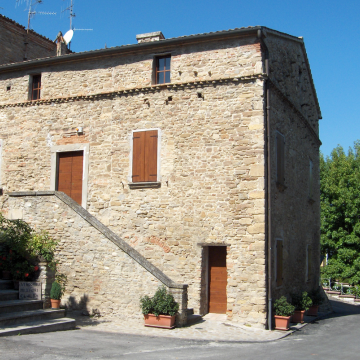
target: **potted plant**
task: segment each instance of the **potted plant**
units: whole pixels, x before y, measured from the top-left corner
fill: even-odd
[[[165,286],[160,286],[156,292],[153,298],[151,298],[148,296],[141,297],[140,301],[140,305],[145,321],[145,326],[171,329],[175,327],[175,322],[176,314],[179,308],[179,304],[175,302],[174,298],[171,294],[167,293]]]
[[[50,289],[50,294],[51,308],[55,309],[59,309],[60,305],[61,299],[65,291],[65,287],[66,281],[67,280],[66,275],[57,273],[55,276],[55,280],[52,284],[51,291]]]
[[[309,295],[312,301],[312,305],[309,308],[307,315],[312,316],[317,316],[318,312],[319,304],[320,306],[323,302],[323,297],[320,291],[320,287],[317,288],[309,292]]]
[[[306,291],[305,291],[300,294],[292,294],[292,303],[295,307],[295,311],[293,316],[292,317],[292,321],[295,323],[302,323],[304,322],[303,318],[304,318],[305,311],[309,309],[309,308],[312,304],[312,300],[311,299]]]
[[[282,297],[276,300],[274,304],[275,317],[275,329],[278,330],[288,330],[289,328],[290,320],[291,316],[294,312],[295,307],[288,302],[285,296],[282,296]]]

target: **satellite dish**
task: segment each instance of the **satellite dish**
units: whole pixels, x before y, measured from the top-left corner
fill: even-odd
[[[65,35],[63,37],[66,44],[67,45],[69,44],[73,37],[74,33],[74,31],[72,30],[68,30],[70,31],[67,31]]]

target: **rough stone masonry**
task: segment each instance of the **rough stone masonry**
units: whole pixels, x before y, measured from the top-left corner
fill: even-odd
[[[83,207],[175,282],[188,285],[188,306],[203,315],[208,312],[208,285],[207,252],[209,246],[226,246],[227,298],[228,320],[264,327],[266,322],[268,296],[276,297],[301,288],[310,290],[318,282],[319,232],[318,160],[319,156],[318,121],[321,116],[302,39],[267,29],[264,41],[268,48],[270,73],[266,74],[266,51],[258,36],[258,27],[181,38],[144,42],[134,45],[63,56],[0,67],[0,137],[2,141],[1,182],[4,192],[56,190],[56,153],[84,149],[83,190],[86,184]],[[160,282],[130,260],[104,237],[96,235],[91,228],[55,200],[47,198],[10,198],[5,194],[2,199],[2,211],[10,217],[25,219],[38,228],[47,230],[60,241],[58,256],[61,269],[69,277],[65,301],[76,307],[87,305],[105,314],[139,317],[138,298],[145,293],[152,295]],[[158,183],[156,187],[131,187],[132,131],[145,129],[158,129]],[[277,131],[285,136],[285,186],[280,188],[276,184],[276,156],[275,139]],[[162,54],[171,54],[171,82],[163,85],[154,83],[154,61]],[[269,267],[276,273],[275,239],[282,239],[284,247],[284,284],[277,288],[275,277],[268,279]],[[42,74],[41,100],[29,101],[29,74]],[[267,198],[267,145],[266,120],[270,125],[271,198]],[[314,195],[309,199],[309,160],[313,163]],[[272,233],[267,235],[269,218],[267,208],[271,200]],[[270,265],[267,240],[273,243]],[[271,105],[271,117],[266,114],[266,101]],[[311,259],[307,258],[308,245],[312,248]],[[10,92],[5,89],[9,80],[12,84]],[[270,88],[270,98],[266,99],[266,87]],[[272,294],[268,294],[269,280],[272,285]]]

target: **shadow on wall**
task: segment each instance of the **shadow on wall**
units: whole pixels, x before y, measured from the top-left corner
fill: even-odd
[[[88,306],[89,298],[87,294],[84,294],[80,299],[78,302],[75,298],[76,297],[70,296],[68,299],[65,304],[66,310],[70,312],[74,313],[75,316],[84,316],[92,318],[99,318],[101,315],[99,310],[94,308],[90,310]]]

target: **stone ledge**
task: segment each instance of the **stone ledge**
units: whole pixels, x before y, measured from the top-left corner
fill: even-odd
[[[46,196],[55,195],[55,191],[20,191],[18,192],[8,192],[7,195],[11,197],[15,197],[30,196]]]
[[[161,182],[138,182],[136,183],[128,183],[129,188],[131,189],[135,189],[152,188],[160,188],[161,186]]]
[[[23,107],[45,105],[50,105],[54,103],[63,103],[74,102],[82,100],[89,101],[99,100],[105,98],[110,98],[110,99],[121,96],[125,96],[128,94],[151,93],[165,89],[170,90],[175,90],[187,88],[194,88],[208,86],[214,86],[214,84],[225,85],[232,82],[237,83],[255,81],[259,79],[263,80],[267,78],[266,74],[260,73],[257,74],[240,76],[236,77],[221,78],[212,80],[192,81],[181,83],[172,83],[161,85],[160,84],[136,88],[116,90],[111,91],[85,95],[70,96],[55,98],[41,99],[37,100],[3,104],[0,105],[0,109],[11,107]]]

